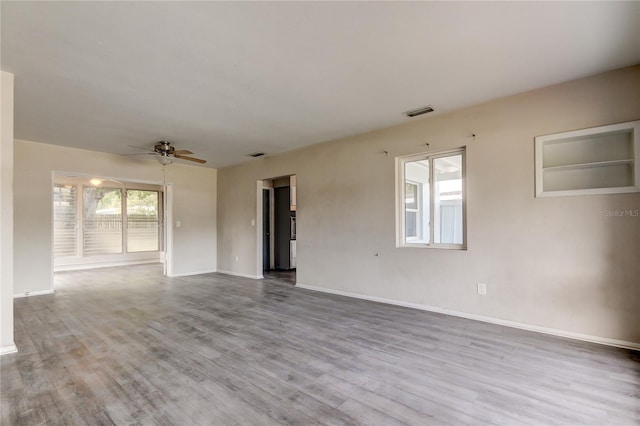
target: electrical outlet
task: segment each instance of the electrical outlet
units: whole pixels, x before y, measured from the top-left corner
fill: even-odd
[[[487,287],[486,283],[477,283],[477,293],[480,295],[486,295],[487,293]]]
[[[235,262],[238,262],[239,261],[239,257],[237,256],[235,256]]]

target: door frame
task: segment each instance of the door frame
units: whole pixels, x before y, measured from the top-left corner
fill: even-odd
[[[264,182],[270,179],[265,179],[263,180],[258,180],[256,184],[256,219],[251,224],[255,226],[256,238],[256,268],[255,275],[257,279],[264,279],[263,268],[263,201],[264,203],[263,196]]]
[[[296,176],[296,173],[291,174],[256,180],[256,219],[251,224],[255,225],[256,239],[256,266],[255,277],[258,279],[264,279],[263,262],[263,199],[263,190],[268,188],[270,197],[270,241],[269,245],[270,249],[270,268],[273,269],[275,265],[274,263],[275,259],[274,252],[275,248],[274,235],[274,194],[273,181],[282,178]]]
[[[273,251],[272,247],[273,233],[272,216],[273,212],[272,203],[272,192],[271,188],[264,188],[263,186],[262,193],[263,193],[262,214],[263,221],[262,225],[262,239],[263,251],[262,255],[263,261],[262,263],[264,271],[273,269]],[[265,217],[268,221],[268,224],[264,223]]]

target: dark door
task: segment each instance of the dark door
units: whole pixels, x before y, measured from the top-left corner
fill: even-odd
[[[266,189],[263,189],[263,270],[266,271],[270,270],[270,203],[270,191]]]
[[[290,187],[274,188],[274,245],[275,268],[282,270],[290,270],[290,252],[291,230],[290,201]]]

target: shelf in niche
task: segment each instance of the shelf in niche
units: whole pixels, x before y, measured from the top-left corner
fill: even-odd
[[[554,166],[544,167],[542,171],[546,172],[563,171],[567,170],[584,169],[598,167],[604,167],[626,165],[632,165],[635,161],[631,159],[626,159],[624,160],[617,160],[605,161],[586,163],[573,164],[558,166]]]
[[[575,195],[583,195],[640,192],[640,173],[638,167],[640,121],[636,121],[543,136],[535,137],[536,159],[536,197]]]

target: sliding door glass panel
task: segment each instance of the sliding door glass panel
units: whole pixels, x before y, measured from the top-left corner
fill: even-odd
[[[434,202],[434,239],[435,243],[450,244],[463,244],[463,238],[462,189],[462,153],[450,156],[435,158],[433,161],[435,185]]]
[[[127,252],[158,251],[160,246],[159,195],[158,191],[131,190],[127,190]]]
[[[84,239],[84,256],[122,253],[122,191],[119,189],[84,187]]]
[[[54,231],[54,258],[77,256],[77,240],[78,228],[76,204],[76,187],[72,185],[59,185],[55,184],[53,190],[53,213],[54,217],[53,221]]]

